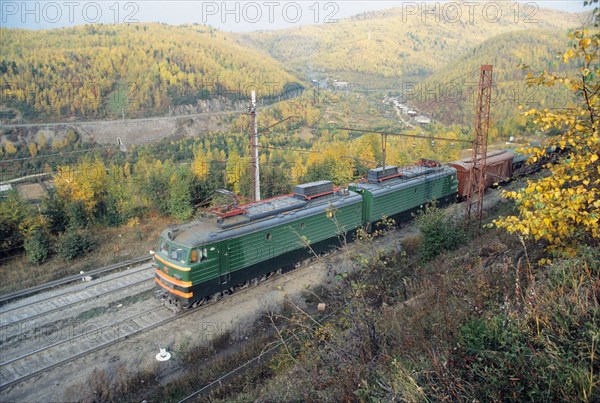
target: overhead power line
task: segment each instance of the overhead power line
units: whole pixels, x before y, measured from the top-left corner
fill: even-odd
[[[360,132],[365,133],[369,133],[387,135],[392,135],[405,137],[418,139],[431,140],[437,140],[455,142],[459,142],[471,144],[473,143],[473,140],[465,140],[449,138],[432,136],[413,135],[404,133],[390,132],[382,131],[368,130],[352,128],[335,128],[340,130]]]

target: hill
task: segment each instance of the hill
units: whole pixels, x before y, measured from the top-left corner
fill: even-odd
[[[556,31],[544,30],[528,30],[502,34],[487,40],[428,78],[414,88],[411,94],[404,94],[407,101],[435,119],[449,124],[472,125],[475,119],[476,92],[478,85],[479,69],[482,64],[493,64],[492,123],[504,121],[506,131],[514,131],[516,123],[514,117],[519,115],[518,106],[522,105],[524,109],[550,107],[556,107],[559,100],[563,106],[573,95],[559,88],[537,87],[528,87],[525,81],[528,71],[535,75],[544,70],[557,73],[564,71],[565,67],[560,61],[566,45],[567,37],[566,32],[557,35]],[[530,66],[523,70],[522,65]]]
[[[414,75],[427,75],[440,70],[483,42],[500,34],[527,29],[564,30],[581,25],[580,17],[575,14],[543,9],[533,12],[522,7],[517,10],[511,2],[498,2],[501,8],[499,20],[491,19],[489,10],[486,15],[475,7],[471,17],[466,6],[462,8],[460,19],[442,10],[436,15],[423,15],[418,12],[410,13],[399,8],[371,13],[366,13],[334,23],[267,32],[249,33],[240,37],[240,42],[257,46],[285,64],[307,75],[318,72],[336,73],[343,78],[346,73],[363,73],[392,78]]]
[[[199,25],[175,26],[153,23],[130,25],[91,25],[40,31],[0,29],[0,80],[3,84],[3,97],[8,106],[16,109],[27,118],[47,118],[120,116],[124,112],[129,117],[167,111],[174,105],[194,103],[198,99],[207,99],[221,94],[230,99],[247,99],[249,89],[256,88],[262,97],[279,95],[287,83],[295,82],[296,78],[285,72],[281,63],[255,50],[246,49],[235,42],[232,35]]]

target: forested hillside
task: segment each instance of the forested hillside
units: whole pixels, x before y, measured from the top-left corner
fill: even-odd
[[[185,103],[192,103],[197,99],[220,95],[239,98],[250,89],[257,89],[261,98],[280,94],[286,84],[297,81],[294,77],[286,73],[280,63],[259,52],[239,46],[231,35],[200,25],[177,26],[150,23],[131,25],[89,25],[70,28],[39,31],[4,29],[0,30],[0,78],[4,100],[27,117],[89,117],[120,116],[124,111],[129,116],[168,111],[169,106]]]
[[[401,8],[371,13],[366,13],[334,23],[269,32],[255,32],[242,37],[245,43],[252,44],[268,51],[273,57],[303,73],[309,73],[314,70],[329,72],[357,72],[389,77],[430,74],[440,70],[483,42],[500,34],[521,30],[549,29],[562,31],[582,24],[577,15],[551,10],[540,9],[536,11],[514,6],[511,2],[498,2],[502,9],[498,22],[484,15],[480,10],[474,9],[471,24],[469,11],[465,6],[461,18],[454,23],[450,14],[438,12],[425,17],[419,12],[402,14]],[[436,16],[447,15],[450,21],[436,20]]]
[[[480,12],[474,12],[472,24],[466,14],[458,22],[438,21],[433,17],[424,19],[420,13],[403,16],[401,8],[360,15],[334,23],[243,35],[226,33],[201,25],[172,26],[155,23],[124,25],[91,25],[40,31],[1,29],[0,79],[4,105],[10,109],[1,112],[4,118],[20,117],[39,120],[76,118],[131,117],[164,114],[172,107],[218,96],[246,100],[251,89],[256,89],[260,99],[266,100],[285,91],[286,85],[299,81],[289,71],[308,78],[333,72],[353,78],[353,84],[372,83],[368,78],[396,79],[412,75],[424,76],[446,70],[449,65],[465,72],[462,63],[475,64],[479,59],[463,59],[468,55],[485,57],[499,53],[477,50],[485,41],[528,56],[528,37],[497,36],[524,29],[528,32],[539,30],[563,31],[581,23],[578,15],[548,10],[532,11],[502,3],[502,18],[497,22],[486,20]],[[546,47],[554,49],[558,43],[548,34],[542,38],[536,32],[539,41],[549,41]],[[509,63],[515,58],[509,55],[503,63]]]
[[[496,136],[498,131],[506,133],[514,133],[520,123],[524,123],[525,119],[519,116],[519,104],[525,108],[534,107],[555,107],[573,101],[573,94],[560,88],[544,87],[529,87],[525,81],[528,72],[548,71],[559,74],[573,68],[560,63],[562,51],[566,45],[566,31],[557,36],[556,31],[542,30],[529,30],[502,34],[486,41],[465,54],[461,58],[417,85],[411,94],[406,96],[409,101],[421,110],[444,122],[462,125],[472,125],[475,120],[476,91],[478,86],[479,69],[482,64],[493,64],[492,121],[501,124],[493,129],[492,138]]]

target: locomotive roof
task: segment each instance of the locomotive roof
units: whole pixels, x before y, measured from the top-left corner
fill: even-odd
[[[353,184],[354,187],[360,188],[368,191],[372,193],[388,189],[392,187],[396,189],[404,187],[412,186],[421,182],[428,181],[434,178],[449,174],[456,172],[456,169],[448,166],[442,165],[444,166],[434,167],[412,166],[398,169],[399,176],[378,183],[362,182]]]
[[[329,206],[337,208],[356,203],[362,202],[362,197],[356,193],[348,190],[333,193],[310,200],[304,200],[290,195],[282,196],[257,202],[244,206],[245,213],[225,218],[220,223],[217,217],[204,217],[176,227],[177,231],[173,242],[190,247],[212,243],[261,230],[274,226],[290,222],[325,211]],[[172,230],[167,229],[161,233],[161,237],[168,239],[167,234]]]

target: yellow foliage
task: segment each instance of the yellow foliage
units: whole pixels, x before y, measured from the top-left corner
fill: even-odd
[[[233,192],[239,194],[240,190],[241,181],[242,177],[248,168],[249,166],[249,159],[240,157],[240,156],[235,150],[229,154],[227,161],[226,170],[227,183],[231,185]]]
[[[513,2],[499,1],[494,4],[501,9],[502,22],[492,24],[485,20],[485,13],[471,13],[473,20],[468,24],[464,18],[460,24],[439,23],[436,18],[419,13],[410,14],[399,8],[368,16],[358,16],[348,19],[341,19],[334,24],[323,24],[291,28],[286,31],[259,32],[248,34],[252,43],[277,55],[292,69],[303,71],[309,66],[316,71],[350,72],[354,74],[370,74],[386,77],[405,77],[424,74],[444,69],[449,60],[456,60],[456,56],[468,52],[490,38],[522,29],[521,24],[514,24]],[[529,33],[536,28],[547,27],[554,32],[568,29],[581,23],[574,16],[564,13],[560,17],[541,8],[535,17],[541,22],[534,27],[527,27]],[[463,17],[470,14],[468,2],[453,2],[461,11]],[[518,47],[516,42],[507,42],[512,52],[529,51],[529,47]],[[444,3],[430,2],[433,8]]]
[[[56,150],[59,150],[67,146],[68,145],[68,141],[65,139],[54,138],[52,142],[52,148]]]
[[[140,223],[140,221],[138,217],[134,217],[132,218],[131,218],[127,221],[126,226],[132,228],[138,226]]]
[[[318,153],[311,153],[308,158],[307,164],[307,171],[312,167],[316,167],[320,166],[325,167],[330,180],[337,184],[344,184],[350,182],[354,176],[354,161],[348,157],[347,145],[341,142],[335,142],[327,145],[323,144],[317,144],[315,148],[319,149]]]
[[[33,143],[29,143],[28,148],[29,154],[30,152],[31,157],[35,157],[37,155],[38,151],[38,149],[36,143],[32,142]]]
[[[201,179],[205,179],[208,177],[209,169],[209,165],[210,161],[208,160],[205,152],[198,146],[194,151],[194,159],[191,166],[192,171],[197,177]]]
[[[74,166],[60,166],[54,177],[54,184],[59,195],[63,200],[78,201],[83,202],[87,211],[91,213],[99,201],[107,185],[107,172],[104,163],[99,159],[92,161],[88,159],[84,159]]]
[[[40,133],[38,136],[38,140],[37,141],[39,150],[46,146],[47,140],[43,133]]]
[[[297,81],[276,60],[237,43],[235,35],[222,32],[215,33],[214,29],[196,25],[169,26],[156,23],[138,24],[97,24],[92,27],[80,26],[62,29],[58,35],[52,30],[19,30],[2,28],[0,32],[0,46],[3,58],[16,66],[3,72],[3,82],[11,84],[5,94],[8,101],[23,103],[37,111],[57,116],[89,115],[122,114],[122,106],[129,115],[140,114],[142,109],[157,109],[165,107],[178,97],[202,93],[212,96],[224,90],[246,98],[249,83],[255,83],[258,98],[280,94],[285,84]]]
[[[17,151],[15,146],[14,145],[11,141],[7,140],[4,146],[4,149],[7,154],[10,155],[14,154]]]
[[[302,177],[306,175],[307,171],[307,167],[305,163],[301,157],[297,157],[292,168],[291,173],[292,181],[294,184],[298,184],[301,180]]]
[[[529,147],[523,151],[529,153],[531,162],[539,160],[545,153],[546,147],[556,147],[565,151],[558,163],[548,166],[551,172],[550,176],[537,180],[530,180],[525,188],[517,192],[504,192],[504,197],[515,200],[519,209],[519,215],[506,217],[495,222],[497,226],[505,228],[510,232],[516,232],[535,240],[545,240],[549,245],[549,249],[567,255],[575,253],[577,243],[582,241],[596,243],[600,241],[599,221],[600,217],[600,166],[599,162],[600,148],[600,68],[598,63],[599,35],[588,36],[585,31],[578,31],[572,34],[572,39],[578,39],[570,50],[564,53],[563,60],[566,64],[573,60],[579,62],[580,78],[559,77],[545,72],[540,77],[531,77],[528,81],[533,85],[554,85],[559,84],[565,86],[578,96],[580,101],[578,107],[561,110],[529,110],[526,115],[533,117],[533,122],[543,130],[557,129],[563,133],[551,138],[541,147]]]

